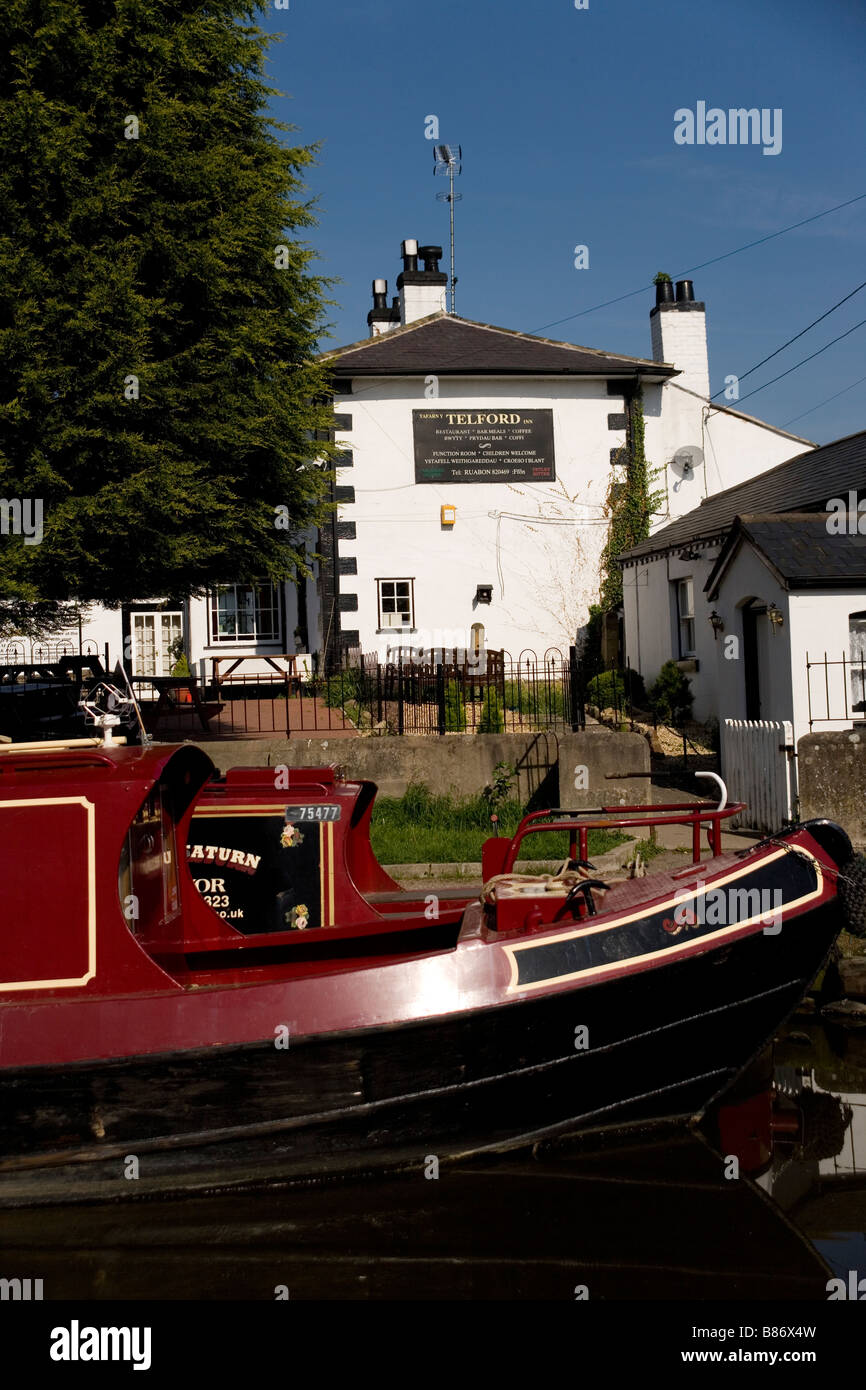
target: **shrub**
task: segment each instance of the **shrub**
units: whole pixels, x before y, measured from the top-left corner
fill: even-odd
[[[492,685],[485,688],[483,695],[483,706],[477,729],[477,733],[503,733],[505,725],[504,715],[498,691]]]
[[[602,672],[590,680],[587,686],[586,695],[589,703],[601,709],[612,708],[622,708],[628,703],[639,705],[643,704],[647,698],[643,680],[639,673],[628,667],[625,672],[613,669]]]
[[[507,709],[518,711],[534,723],[542,726],[552,723],[564,717],[566,710],[566,694],[562,682],[558,680],[548,682],[544,679],[531,681],[527,679],[513,680],[504,682],[504,704]]]
[[[681,725],[691,717],[693,698],[690,682],[672,659],[665,662],[648,692],[648,698],[652,709],[658,719],[665,723]]]
[[[446,684],[445,695],[445,727],[447,732],[465,732],[467,725],[466,712],[460,685],[456,680],[451,680]]]

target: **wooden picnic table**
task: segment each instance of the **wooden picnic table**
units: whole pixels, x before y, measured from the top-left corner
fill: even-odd
[[[149,676],[133,676],[131,680],[139,685],[149,685],[158,691],[158,699],[155,710],[149,715],[150,721],[154,727],[166,713],[175,713],[182,702],[173,696],[176,691],[187,690],[190,696],[190,702],[195,709],[203,729],[207,730],[209,720],[221,711],[223,705],[219,703],[204,704],[196,676]]]

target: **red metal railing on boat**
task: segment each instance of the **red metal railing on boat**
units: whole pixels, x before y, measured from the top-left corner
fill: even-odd
[[[701,858],[701,827],[707,825],[709,846],[714,856],[721,853],[721,822],[736,815],[744,809],[744,803],[732,803],[720,810],[714,803],[668,803],[663,808],[642,804],[591,808],[569,811],[558,808],[533,812],[524,817],[511,841],[500,872],[510,872],[518,857],[519,846],[526,835],[543,831],[566,831],[569,835],[569,858],[588,860],[588,836],[590,831],[683,824],[692,826],[692,860],[697,864]]]

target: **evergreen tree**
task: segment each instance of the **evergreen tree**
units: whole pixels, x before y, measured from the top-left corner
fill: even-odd
[[[116,604],[133,598],[198,594],[217,582],[290,578],[303,563],[298,534],[323,516],[328,475],[311,461],[311,437],[328,426],[327,383],[315,358],[327,283],[311,272],[312,251],[297,235],[315,223],[300,180],[316,148],[284,146],[267,114],[263,66],[270,39],[254,24],[256,4],[229,0],[4,0],[0,22],[0,498],[41,500],[43,536],[0,535],[0,629],[48,621],[54,604],[69,599]]]

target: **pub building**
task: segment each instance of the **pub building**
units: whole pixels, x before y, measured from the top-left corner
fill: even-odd
[[[337,508],[321,532],[308,538],[308,552],[318,554],[311,579],[280,585],[229,584],[203,597],[178,603],[145,598],[116,611],[92,607],[80,634],[113,663],[124,655],[132,675],[168,675],[182,643],[195,674],[210,679],[214,658],[244,658],[240,671],[249,675],[286,665],[278,658],[303,653],[302,667],[337,664],[347,648],[388,656],[453,646],[536,653],[574,643],[598,597],[600,556],[607,535],[610,501],[624,484],[626,454],[638,401],[643,405],[646,456],[662,496],[654,529],[691,510],[704,499],[811,448],[811,443],[744,414],[731,405],[710,402],[705,304],[695,300],[691,281],[659,284],[650,317],[652,357],[638,358],[539,337],[450,314],[446,309],[447,276],[438,268],[442,248],[405,240],[395,295],[389,305],[387,280],[375,279],[366,338],[321,355],[331,371],[334,407],[333,436],[340,448],[333,489]],[[64,635],[78,649],[79,632]]]

